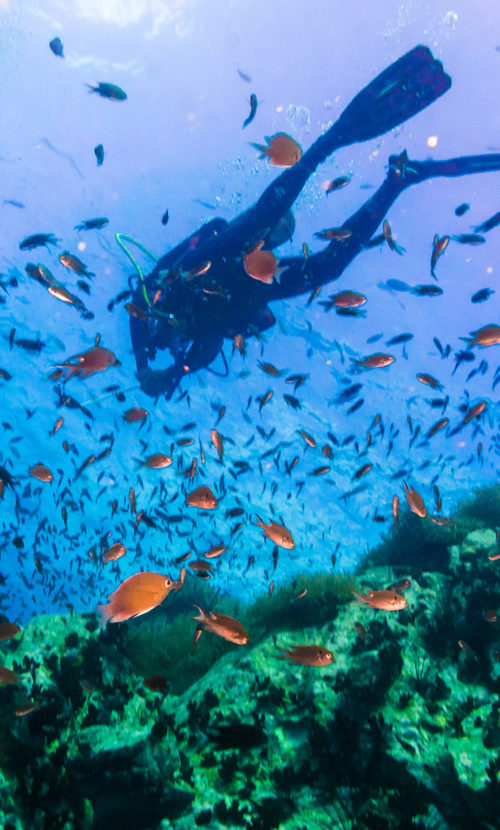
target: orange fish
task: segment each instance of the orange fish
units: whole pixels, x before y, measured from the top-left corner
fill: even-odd
[[[359,604],[366,604],[368,608],[390,611],[400,611],[408,606],[407,600],[402,596],[392,590],[376,590],[370,591],[365,595],[355,592],[353,592]]]
[[[278,282],[279,275],[283,269],[278,268],[279,258],[271,251],[262,249],[265,241],[260,241],[249,253],[245,254],[243,258],[245,271],[251,278],[270,285],[275,277]]]
[[[61,416],[57,418],[57,419],[52,430],[49,433],[49,435],[53,435],[57,433],[63,424],[64,418]]]
[[[390,365],[395,361],[395,357],[391,355],[380,353],[376,353],[366,357],[362,360],[354,360],[355,364],[365,369],[382,368]]]
[[[205,558],[209,559],[216,558],[223,554],[227,548],[223,544],[219,544],[210,548],[210,550],[204,554]]]
[[[253,147],[260,151],[259,159],[269,158],[271,164],[276,166],[287,167],[293,166],[302,156],[302,150],[300,146],[292,137],[283,132],[279,132],[272,136],[265,136],[266,145],[252,143]]]
[[[392,497],[392,510],[394,521],[394,526],[397,527],[399,522],[399,515],[400,503],[398,495]]]
[[[296,430],[296,431],[304,440],[311,448],[316,448],[317,445],[315,440],[309,433],[304,430]]]
[[[479,345],[485,347],[500,344],[500,326],[495,324],[489,324],[476,331],[472,332],[473,336],[473,339],[469,340],[469,346]]]
[[[189,563],[189,567],[193,570],[207,577],[212,573],[212,568],[206,560],[198,559]]]
[[[17,675],[11,670],[4,666],[0,665],[0,684],[17,684],[19,679]]]
[[[192,618],[197,621],[203,629],[219,636],[230,642],[240,645],[246,645],[249,641],[249,636],[241,624],[235,619],[229,616],[221,614],[217,614],[212,611],[207,615],[198,605],[193,606],[200,612],[200,616]]]
[[[109,621],[113,623],[127,620],[147,613],[162,603],[172,589],[177,591],[183,584],[186,569],[181,569],[181,575],[179,581],[175,582],[168,577],[154,572],[142,572],[132,575],[123,582],[119,586],[113,593],[108,596],[109,605],[98,605],[97,608],[101,615],[101,626]]]
[[[29,702],[22,706],[16,708],[15,713],[16,717],[21,717],[26,716],[32,712],[40,708],[40,704],[37,702],[33,703]]]
[[[386,220],[384,220],[383,225],[383,233],[386,240],[388,244],[390,249],[402,255],[405,250],[402,246],[395,242],[394,237],[393,239],[391,228],[389,222]]]
[[[422,383],[428,385],[432,388],[442,390],[443,385],[432,376],[428,374],[422,373],[417,373],[417,379]]]
[[[60,364],[57,364],[58,369],[67,370],[66,381],[77,374],[81,379],[85,379],[99,371],[103,371],[112,366],[121,366],[121,362],[116,357],[113,352],[97,345],[87,351],[76,355]]]
[[[425,436],[427,439],[430,438],[439,431],[448,425],[450,419],[446,418],[439,419],[428,431]]]
[[[125,310],[129,313],[131,317],[134,317],[142,321],[145,321],[149,319],[149,315],[147,313],[143,308],[132,302],[131,302],[124,305]]]
[[[269,525],[266,525],[264,521],[257,515],[258,520],[257,526],[263,529],[263,536],[270,539],[279,546],[285,549],[295,549],[295,544],[292,535],[288,529],[284,526],[279,524],[271,519]]]
[[[411,581],[407,578],[403,578],[390,586],[390,590],[398,592],[408,590],[411,586]]]
[[[161,453],[156,453],[149,456],[143,461],[139,462],[143,465],[151,469],[162,469],[172,464],[173,459],[169,456]]]
[[[205,485],[201,485],[186,496],[186,505],[192,506],[201,509],[214,509],[219,504],[217,499],[209,487]]]
[[[216,429],[212,429],[210,434],[212,442],[217,451],[220,462],[223,458],[223,440],[221,435]]]
[[[167,680],[164,676],[156,675],[151,677],[143,679],[143,685],[148,689],[154,692],[165,694],[169,688],[169,684]]]
[[[354,622],[354,627],[359,637],[365,641],[367,640],[367,632],[365,627],[362,623],[358,622],[356,622],[355,624]]]
[[[11,638],[17,635],[21,629],[18,625],[11,623],[8,622],[4,623],[0,623],[0,642]]]
[[[440,238],[436,233],[433,240],[433,249],[431,257],[431,275],[435,277],[435,267],[439,258],[444,252],[450,240],[450,237],[446,235]]]
[[[427,515],[427,511],[422,498],[414,488],[409,489],[407,485],[404,481],[404,487],[406,495],[406,499],[411,511],[423,519]]]
[[[42,464],[43,463],[38,463],[29,469],[29,474],[40,481],[45,483],[52,482],[53,478],[53,475],[49,468]]]
[[[140,407],[133,407],[125,412],[123,416],[124,420],[130,423],[135,423],[143,420],[149,415],[148,411]]]
[[[486,401],[482,400],[472,407],[466,414],[463,421],[463,425],[468,424],[472,419],[476,417],[483,412],[487,405]]]
[[[286,648],[276,645],[276,646],[282,653],[278,659],[290,660],[293,664],[314,667],[321,667],[329,665],[334,661],[333,655],[329,650],[322,646],[318,645],[294,645],[290,648]]]
[[[345,290],[333,296],[331,299],[332,304],[341,308],[354,308],[362,305],[367,302],[367,298],[362,294],[356,292]]]
[[[116,542],[109,547],[105,553],[104,559],[104,563],[107,563],[109,561],[115,561],[123,556],[126,552],[126,548],[121,542]]]

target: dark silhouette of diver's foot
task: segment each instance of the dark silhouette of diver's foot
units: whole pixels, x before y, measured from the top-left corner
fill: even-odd
[[[407,185],[423,181],[432,175],[431,168],[432,162],[413,161],[408,158],[407,151],[404,149],[400,155],[391,155],[388,162],[389,174],[399,180],[402,184]]]

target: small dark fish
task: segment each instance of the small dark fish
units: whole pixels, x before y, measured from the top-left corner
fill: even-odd
[[[347,411],[347,415],[351,415],[352,414],[364,405],[364,399],[360,397]]]
[[[250,112],[248,116],[243,123],[242,128],[244,128],[250,124],[254,118],[257,111],[258,102],[256,94],[252,93],[250,96]]]
[[[436,285],[427,285],[416,285],[411,289],[414,294],[418,296],[438,296],[443,294],[443,289]]]
[[[300,409],[301,407],[300,401],[294,396],[287,394],[283,394],[283,397],[286,403],[294,409]]]
[[[495,293],[495,291],[489,288],[483,288],[472,295],[471,300],[472,303],[477,303],[486,301],[491,295]]]
[[[240,77],[246,82],[250,83],[251,81],[251,77],[247,74],[243,72],[238,68],[237,71]]]
[[[90,91],[110,100],[119,101],[123,101],[127,99],[126,93],[118,86],[110,83],[103,82],[99,82],[93,85],[89,84],[86,84]]]
[[[500,225],[500,212],[498,212],[474,228],[475,233],[481,233],[486,232]]]
[[[380,340],[383,336],[382,332],[371,336],[366,340],[367,344],[371,344]]]
[[[454,211],[456,216],[460,217],[464,215],[470,208],[470,205],[467,203],[462,203]]]
[[[90,288],[89,284],[82,280],[77,280],[77,285],[80,289],[81,290],[88,295],[90,295]]]
[[[26,208],[24,204],[18,201],[9,199],[4,199],[2,204],[6,204],[22,209]]]
[[[64,58],[63,49],[63,43],[59,37],[56,37],[49,42],[49,47],[55,56],[62,58]]]
[[[56,245],[59,240],[52,234],[39,233],[41,234],[35,234],[27,237],[20,243],[19,248],[22,250],[31,250],[37,247],[50,245],[48,244]]]
[[[94,149],[95,157],[96,155],[97,165],[100,166],[103,164],[104,156],[104,149],[102,144],[98,144]]]
[[[38,339],[36,340],[21,338],[15,341],[15,345],[16,345],[29,351],[36,351],[40,353],[41,350],[46,344]]]
[[[362,387],[362,384],[358,383],[351,385],[344,390],[336,397],[338,398],[333,399],[333,403],[340,404],[348,402],[352,400],[358,393]]]
[[[379,287],[387,288],[388,290],[397,291],[402,291],[406,292],[412,290],[410,285],[398,279],[390,278],[384,283],[380,283]]]
[[[161,219],[162,225],[166,226],[169,220],[169,212],[170,211],[166,210]]]
[[[73,228],[80,230],[101,229],[109,224],[109,219],[102,217],[92,219],[88,220],[84,220]]]
[[[343,188],[349,184],[351,180],[349,176],[342,176],[335,179],[328,184],[325,191],[326,195],[336,190]]]
[[[486,242],[485,238],[483,236],[476,234],[462,234],[458,235],[453,235],[451,238],[455,241],[461,244],[465,244],[476,245],[482,244]]]
[[[413,339],[414,335],[410,333],[403,333],[393,337],[386,342],[387,346],[405,343]]]

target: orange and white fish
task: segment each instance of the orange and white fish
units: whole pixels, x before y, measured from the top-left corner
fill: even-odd
[[[198,609],[200,615],[192,618],[199,623],[203,630],[213,633],[232,643],[240,645],[246,645],[249,641],[249,637],[243,626],[235,619],[227,615],[215,613],[212,611],[207,614],[202,610],[200,606],[196,605],[194,607]]]
[[[376,590],[367,592],[365,595],[355,592],[353,592],[359,604],[366,604],[368,608],[390,611],[400,611],[408,606],[407,600],[403,596],[392,590]]]
[[[55,365],[62,370],[68,370],[66,376],[66,381],[77,374],[81,379],[85,379],[99,371],[103,371],[112,366],[121,366],[121,362],[118,360],[113,352],[100,346],[95,346],[85,352],[80,353],[62,363]]]
[[[283,653],[277,659],[289,660],[292,664],[314,667],[322,667],[330,665],[334,662],[333,654],[326,648],[320,645],[293,645],[289,648],[280,647],[275,643],[276,647]]]
[[[264,241],[262,239],[251,251],[244,255],[243,260],[246,273],[252,278],[266,284],[271,284],[274,278],[278,281],[281,272],[286,269],[278,267],[279,259],[271,250],[263,250]]]
[[[213,509],[218,506],[218,501],[216,497],[209,487],[205,485],[201,485],[187,495],[185,503],[190,506],[196,507],[200,509]]]
[[[359,367],[367,369],[387,367],[395,361],[395,357],[388,354],[376,353],[366,357],[362,360],[355,360],[354,363]]]
[[[263,536],[270,539],[279,546],[285,549],[295,549],[295,543],[291,533],[285,526],[279,524],[272,519],[267,526],[260,516],[256,517],[260,520],[255,524],[263,530]]]
[[[38,463],[29,469],[29,474],[40,481],[45,483],[52,482],[53,478],[53,475],[50,469],[42,463]]]
[[[109,604],[96,606],[101,615],[101,626],[109,621],[113,623],[127,620],[147,613],[162,603],[172,590],[178,591],[183,584],[186,570],[182,568],[179,582],[175,582],[170,578],[156,572],[142,572],[132,575],[123,582],[119,586],[113,593],[108,596]]]
[[[423,519],[427,514],[427,510],[422,498],[414,488],[409,488],[406,482],[403,482],[406,495],[406,499],[411,511]]]

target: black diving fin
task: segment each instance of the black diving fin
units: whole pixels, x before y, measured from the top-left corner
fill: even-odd
[[[403,123],[425,108],[448,90],[451,85],[451,79],[444,71],[441,62],[433,58],[431,51],[426,47],[419,45],[393,63],[381,73],[359,93],[354,98],[330,130],[335,136],[337,146],[363,141],[376,137]]]

